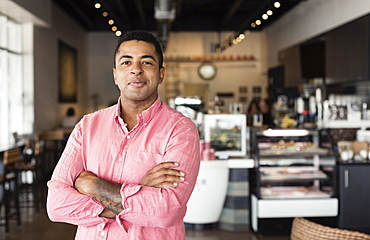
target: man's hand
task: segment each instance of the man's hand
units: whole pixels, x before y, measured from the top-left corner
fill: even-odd
[[[159,188],[171,187],[175,187],[177,186],[179,182],[181,182],[185,181],[185,173],[179,170],[173,169],[174,168],[179,166],[179,164],[174,162],[164,162],[157,165],[146,173],[146,174],[141,181],[140,184],[141,185]]]

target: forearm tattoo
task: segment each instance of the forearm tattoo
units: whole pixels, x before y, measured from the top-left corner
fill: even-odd
[[[96,191],[96,195],[92,197],[116,214],[118,214],[123,211],[122,200],[121,193],[120,195],[120,191],[121,185],[117,184],[107,181],[103,179],[98,179],[95,181]]]

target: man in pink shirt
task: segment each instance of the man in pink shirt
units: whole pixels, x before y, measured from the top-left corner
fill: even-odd
[[[117,105],[86,115],[77,125],[72,132],[62,155],[48,184],[49,189],[47,203],[47,209],[50,220],[78,225],[75,239],[92,240],[96,239],[165,240],[182,240],[186,237],[183,220],[186,210],[186,204],[195,185],[200,163],[198,130],[191,120],[161,102],[158,95],[158,85],[162,83],[165,73],[162,50],[158,42],[151,34],[141,31],[134,31],[126,34],[120,38],[115,53],[114,80],[120,91],[120,97]]]

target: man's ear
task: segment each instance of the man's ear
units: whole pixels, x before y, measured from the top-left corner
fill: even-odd
[[[159,84],[161,84],[163,82],[165,74],[165,67],[162,67],[160,70],[160,74],[159,72],[160,79]]]
[[[113,70],[113,74],[115,85],[117,85],[116,76],[116,68],[111,69]]]

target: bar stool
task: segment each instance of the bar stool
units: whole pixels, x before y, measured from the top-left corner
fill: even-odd
[[[8,233],[9,231],[9,220],[15,216],[17,221],[17,226],[21,226],[20,211],[19,205],[18,186],[18,166],[21,159],[21,150],[18,148],[15,149],[9,150],[4,152],[3,163],[3,169],[4,169],[3,173],[0,177],[0,182],[3,192],[3,196],[1,204],[5,209],[3,218],[4,222],[1,226],[5,226],[5,232]]]
[[[53,130],[49,131],[46,131],[41,133],[40,138],[42,150],[41,162],[43,174],[42,179],[45,182],[49,180],[54,169],[64,149],[65,143],[65,138],[64,131],[62,130]]]
[[[41,150],[39,136],[34,136],[27,139],[25,148],[23,152],[23,161],[20,162],[18,167],[19,171],[20,179],[19,178],[20,186],[20,207],[35,207],[36,212],[39,213],[40,211],[40,193],[39,189],[40,181],[39,183],[40,169],[40,156]]]

